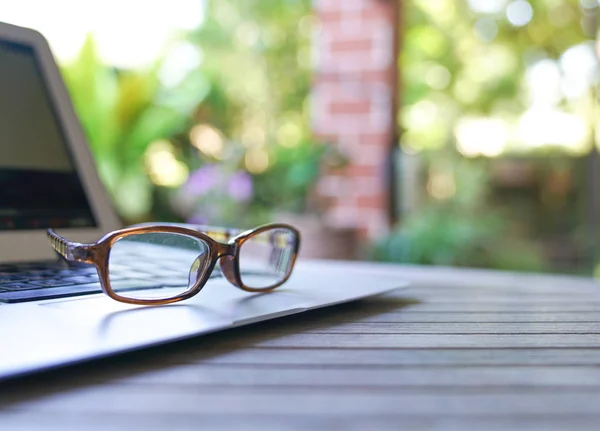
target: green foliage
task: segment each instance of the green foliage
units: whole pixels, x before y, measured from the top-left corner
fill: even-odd
[[[204,60],[201,67],[211,85],[211,91],[205,105],[197,114],[197,120],[215,125],[233,140],[248,144],[247,130],[252,127],[262,131],[267,148],[277,143],[276,133],[282,121],[289,121],[292,117],[305,136],[308,132],[308,113],[303,109],[309,92],[309,64],[299,64],[299,56],[310,48],[309,22],[307,17],[310,12],[310,2],[306,0],[298,1],[277,1],[249,0],[242,2],[234,0],[215,0],[207,2],[207,14],[205,22],[198,30],[189,36],[190,41],[202,49]],[[303,31],[299,30],[301,26],[308,27]]]
[[[103,179],[121,215],[128,223],[146,220],[204,216],[186,213],[179,207],[182,193],[154,178],[148,161],[151,143],[161,142],[159,150],[168,152],[192,174],[206,165],[218,164],[226,173],[249,171],[253,176],[255,196],[244,210],[234,200],[229,206],[225,193],[215,206],[227,208],[219,213],[230,215],[222,222],[235,223],[231,218],[266,221],[272,212],[280,209],[298,211],[310,209],[307,202],[320,172],[321,157],[325,156],[325,147],[311,139],[308,113],[310,38],[314,23],[310,15],[312,3],[308,0],[264,1],[208,0],[204,25],[172,42],[190,45],[202,59],[198,67],[188,72],[180,83],[165,87],[159,78],[169,59],[169,49],[150,68],[137,70],[116,70],[100,62],[92,39],[88,39],[77,59],[63,67],[65,77]],[[219,133],[223,149],[213,153],[202,150],[197,142],[191,142],[190,132],[195,125],[204,125]],[[210,213],[205,197],[196,196],[196,210],[205,216]]]
[[[110,193],[120,214],[130,222],[145,217],[152,204],[153,185],[147,175],[143,156],[149,144],[155,140],[170,137],[184,130],[188,124],[191,112],[206,94],[208,84],[202,76],[190,76],[178,88],[167,91],[161,87],[156,74],[157,66],[146,71],[117,71],[101,63],[98,56],[92,39],[88,38],[78,57],[73,63],[63,66],[62,70],[76,109],[90,143],[100,174]]]
[[[227,138],[230,154],[236,154],[218,162],[247,168],[253,173],[255,196],[250,208],[259,214],[282,210],[301,211],[309,209],[310,194],[321,170],[322,159],[327,148],[312,139],[309,125],[308,98],[310,83],[309,49],[312,27],[311,2],[307,0],[268,1],[252,0],[241,2],[234,0],[212,0],[207,3],[208,11],[204,25],[189,36],[189,40],[200,47],[204,54],[203,71],[211,83],[211,89],[205,102],[196,113],[196,122],[215,125]],[[254,170],[244,161],[258,151],[268,154],[268,165],[263,169]]]
[[[541,271],[545,269],[545,263],[541,249],[529,242],[516,236],[508,214],[504,211],[490,206],[487,202],[486,195],[489,191],[487,169],[475,161],[445,154],[441,163],[438,157],[434,166],[437,175],[444,175],[457,191],[448,199],[430,202],[405,219],[387,236],[376,242],[372,250],[372,256],[375,260],[417,264],[482,267],[500,269],[532,271]]]
[[[507,228],[505,219],[499,213],[466,214],[455,206],[442,205],[436,206],[431,205],[407,219],[391,234],[377,243],[373,251],[373,258],[377,260],[404,263],[480,267],[509,270],[540,271],[546,269],[541,250],[530,243],[506,236]]]
[[[478,4],[488,9],[501,2],[438,0],[417,0],[404,3],[405,30],[400,58],[400,68],[403,84],[400,124],[404,131],[400,145],[411,153],[417,152],[422,169],[418,194],[422,197],[413,212],[405,215],[390,236],[379,241],[374,248],[374,258],[404,262],[475,266],[509,269],[537,270],[548,269],[541,246],[544,236],[541,226],[551,225],[558,212],[547,203],[553,200],[565,203],[565,196],[542,199],[534,194],[518,196],[509,202],[493,194],[495,185],[492,181],[493,161],[485,157],[466,158],[460,154],[455,135],[462,121],[471,118],[495,118],[516,128],[523,111],[531,107],[525,82],[528,66],[541,59],[558,60],[567,49],[583,43],[593,35],[586,31],[586,13],[579,0],[528,0],[533,10],[533,19],[521,27],[510,24],[506,12],[507,2],[495,12],[474,11],[470,4]],[[536,170],[551,169],[551,157],[559,158],[574,172],[578,163],[564,147],[547,145],[528,149],[512,133],[505,150],[514,157],[537,157]],[[563,111],[591,117],[588,99],[568,100],[564,97],[557,105]],[[431,190],[434,181],[445,181],[450,188],[446,195]],[[539,190],[542,196],[552,196],[553,190]],[[563,210],[577,211],[571,201]],[[483,133],[478,138],[484,146],[487,138]]]
[[[297,212],[303,212],[311,210],[309,197],[320,173],[324,156],[328,149],[326,145],[308,141],[304,141],[292,148],[279,147],[274,150],[273,155],[276,161],[268,171],[255,177],[256,203],[267,207],[276,203],[279,210]]]
[[[466,116],[491,115],[515,121],[526,107],[527,95],[522,85],[526,68],[532,61],[544,58],[557,59],[569,48],[586,41],[586,36],[580,22],[582,14],[578,0],[555,1],[541,0],[528,0],[533,8],[533,20],[525,26],[515,27],[507,20],[504,9],[497,13],[479,13],[472,11],[465,0],[421,0],[404,3],[406,28],[400,59],[403,88],[401,95],[403,108],[402,125],[408,132],[402,144],[416,150],[438,149],[441,145],[455,144],[441,141],[441,137],[451,135],[458,120]],[[432,102],[436,107],[428,121],[418,125],[409,114],[420,102]]]

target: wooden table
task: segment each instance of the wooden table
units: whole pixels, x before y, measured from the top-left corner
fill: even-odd
[[[178,429],[239,430],[337,429],[342,430],[412,429],[534,429],[547,430],[600,429],[600,286],[586,279],[439,268],[398,266],[382,268],[412,282],[411,288],[388,295],[225,332],[0,384],[0,429],[96,430],[101,429],[154,430]]]

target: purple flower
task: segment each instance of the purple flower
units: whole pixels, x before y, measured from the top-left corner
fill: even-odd
[[[200,196],[219,186],[223,180],[223,176],[217,165],[205,165],[191,174],[184,186],[184,192],[194,196]]]
[[[228,195],[236,201],[240,202],[244,202],[249,200],[252,196],[253,192],[253,185],[251,176],[245,172],[235,172],[229,179],[227,186],[227,191]]]
[[[187,223],[199,225],[204,225],[209,224],[209,218],[204,216],[202,216],[199,214],[193,214],[192,216],[187,219]]]

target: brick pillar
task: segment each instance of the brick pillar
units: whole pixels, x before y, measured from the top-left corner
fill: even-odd
[[[328,202],[326,214],[327,223],[332,226],[357,229],[363,239],[373,238],[387,231],[390,201],[386,176],[390,145],[395,134],[394,92],[397,75],[395,33],[398,2],[394,0],[313,0],[314,11],[321,24],[314,41],[316,68],[312,93],[312,114],[313,130],[316,136],[337,146],[349,158],[349,163],[344,169],[326,174],[319,183],[318,191]]]

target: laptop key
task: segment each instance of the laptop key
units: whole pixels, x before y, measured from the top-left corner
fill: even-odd
[[[54,299],[66,297],[76,296],[101,293],[102,291],[99,283],[91,283],[87,284],[55,287],[43,287],[35,289],[8,291],[0,291],[0,302],[11,303],[23,302],[48,299]],[[157,287],[161,284],[148,280],[137,280],[133,279],[119,283],[120,289],[139,289]]]
[[[8,283],[0,285],[0,288],[6,290],[21,290],[34,289],[39,286],[35,286],[27,283],[21,283],[15,282],[13,283]]]
[[[65,284],[84,284],[98,281],[98,277],[84,276],[78,276],[66,277],[59,279],[65,282]]]
[[[27,281],[22,277],[9,277],[5,276],[1,278],[0,279],[0,285],[18,282],[20,282]]]
[[[77,268],[57,270],[56,273],[61,276],[67,277],[68,276],[90,275],[94,275],[98,273],[95,267],[80,267],[82,268]]]
[[[95,284],[69,286],[44,288],[35,289],[0,292],[0,302],[10,303],[31,301],[43,299],[49,299],[65,297],[76,295],[82,295],[87,294],[100,293],[101,289],[99,284],[94,283]]]
[[[24,276],[11,278],[9,281],[2,281],[1,280],[0,285],[7,283],[27,283],[33,280],[42,280],[46,278],[46,277],[39,276],[35,275],[37,276]]]
[[[37,286],[45,287],[66,286],[70,285],[75,284],[64,279],[47,279],[43,280],[34,280],[30,281],[30,284]]]

